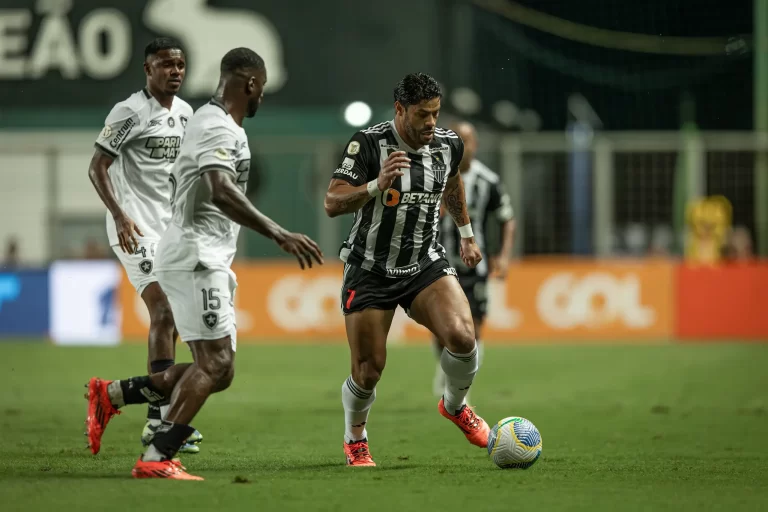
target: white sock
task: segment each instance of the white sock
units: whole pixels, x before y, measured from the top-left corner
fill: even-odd
[[[375,399],[376,394],[375,389],[371,390],[367,390],[355,383],[350,375],[342,385],[342,401],[345,412],[345,433],[344,438],[346,443],[359,441],[363,439],[367,439],[367,431],[365,427],[370,409]]]
[[[484,356],[484,345],[479,338],[476,342],[477,349],[478,355],[478,368],[483,365],[482,364]]]
[[[445,385],[445,374],[442,368],[441,356],[444,348],[435,342],[432,347],[435,348],[436,356],[438,360],[433,381],[433,394],[437,397],[443,397]],[[476,341],[477,350],[478,368],[482,365],[482,363],[484,352],[484,346],[480,340]],[[470,393],[468,392],[465,398],[465,402],[470,402]]]
[[[122,389],[119,380],[116,380],[107,385],[107,392],[111,401],[113,405],[117,408],[125,406],[125,402]]]
[[[445,349],[441,357],[441,366],[445,374],[444,406],[449,413],[454,414],[465,404],[467,395],[473,380],[478,370],[478,350],[476,345],[468,354],[458,354]]]
[[[162,420],[165,420],[167,415],[167,413],[170,407],[170,404],[166,404],[164,405],[160,405],[161,416]]]
[[[158,462],[164,460],[164,455],[157,450],[151,443],[143,455],[142,460],[146,462]]]

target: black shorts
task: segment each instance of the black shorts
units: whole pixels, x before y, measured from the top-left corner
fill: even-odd
[[[463,276],[459,274],[458,280],[468,300],[473,318],[483,321],[487,312],[488,297],[487,296],[487,276],[467,275]]]
[[[395,278],[385,277],[349,264],[345,265],[344,276],[341,293],[341,304],[342,310],[345,315],[371,308],[386,310],[395,310],[399,304],[407,313],[413,301],[420,292],[439,279],[447,275],[456,276],[456,271],[443,257],[424,267],[417,275]]]

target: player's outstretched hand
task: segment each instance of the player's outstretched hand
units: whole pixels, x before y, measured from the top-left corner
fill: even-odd
[[[397,177],[405,175],[400,169],[410,167],[410,159],[406,156],[406,152],[400,151],[395,151],[388,156],[381,168],[378,178],[378,189],[383,192],[389,189]]]
[[[468,268],[473,268],[483,259],[479,248],[474,239],[475,238],[461,238],[460,245],[460,255],[463,262]]]
[[[124,214],[115,218],[116,230],[120,247],[122,251],[132,255],[138,247],[138,242],[135,235],[143,236],[143,234],[139,228],[131,218]]]
[[[287,231],[280,234],[276,241],[282,250],[297,257],[302,270],[307,267],[311,268],[314,261],[322,265],[324,263],[322,252],[317,244],[311,239],[304,234],[287,232]]]

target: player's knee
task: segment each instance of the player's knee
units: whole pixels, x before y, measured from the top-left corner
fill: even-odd
[[[227,388],[231,383],[234,376],[234,361],[231,351],[222,349],[214,352],[209,352],[205,357],[195,362],[211,381],[214,390],[219,391]]]
[[[233,381],[235,372],[234,370],[234,366],[229,366],[225,372],[220,376],[216,384],[215,388],[215,392],[219,392],[229,388]]]
[[[445,339],[443,340],[447,348],[452,352],[460,354],[465,354],[470,352],[474,349],[476,342],[474,328],[470,320],[465,322],[459,322],[452,326],[448,331]]]
[[[374,389],[376,385],[381,378],[385,365],[385,358],[381,357],[372,357],[368,358],[362,358],[354,363],[352,374],[354,380],[365,389]]]

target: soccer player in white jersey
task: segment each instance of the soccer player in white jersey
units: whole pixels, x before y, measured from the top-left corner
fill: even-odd
[[[191,106],[177,96],[186,72],[185,57],[179,41],[164,37],[150,42],[145,48],[144,70],[146,75],[146,86],[114,106],[106,119],[105,126],[95,142],[96,149],[89,168],[89,177],[107,209],[107,232],[110,244],[125,269],[128,279],[146,304],[150,318],[148,341],[148,372],[160,373],[174,364],[176,334],[171,308],[154,272],[156,247],[171,218],[171,186],[169,179],[172,166],[177,157],[187,124],[193,113]],[[161,414],[168,410],[168,402],[149,405],[147,419],[141,438],[143,444],[147,446],[161,422]],[[197,454],[202,437],[196,430],[181,451]]]
[[[222,58],[220,83],[213,99],[197,111],[190,121],[171,179],[175,190],[172,221],[157,247],[156,273],[171,305],[179,335],[192,351],[194,363],[174,365],[162,373],[116,381],[92,378],[88,385],[88,441],[98,451],[103,431],[111,417],[124,405],[161,401],[172,396],[169,410],[151,443],[131,472],[137,478],[202,479],[187,473],[174,457],[194,429],[189,424],[210,395],[226,389],[233,380],[236,337],[234,301],[236,278],[230,267],[235,255],[240,224],[244,225],[273,240],[285,251],[296,256],[302,268],[311,267],[314,261],[322,264],[322,253],[314,242],[303,234],[290,233],[254,208],[245,195],[250,163],[248,140],[242,125],[243,118],[254,116],[261,101],[267,77],[264,62],[256,53],[246,48],[236,48]]]

